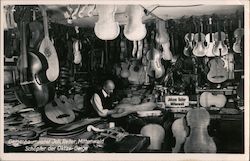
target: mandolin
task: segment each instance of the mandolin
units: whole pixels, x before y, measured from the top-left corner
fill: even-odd
[[[116,9],[117,9],[115,5],[96,5],[96,9],[98,13],[98,20],[95,24],[94,31],[97,37],[102,40],[112,40],[116,38],[119,34],[120,32],[120,28],[118,22],[115,22],[115,15]]]
[[[41,107],[48,103],[53,97],[55,92],[53,87],[50,83],[44,84],[42,82],[46,77],[46,70],[48,66],[46,59],[42,54],[38,52],[31,48],[28,52],[27,49],[27,31],[26,33],[27,28],[29,13],[29,11],[25,10],[24,11],[23,17],[27,19],[25,20],[21,20],[21,22],[19,26],[19,28],[21,35],[21,53],[19,58],[17,62],[17,72],[18,70],[16,77],[16,87],[15,94],[18,100],[24,104],[28,107]]]
[[[138,41],[144,39],[145,35],[146,37],[147,31],[145,26],[146,25],[142,23],[142,18],[144,15],[144,11],[142,7],[138,5],[127,5],[126,9],[127,17],[128,15],[128,20],[127,24],[125,24],[124,30],[124,34],[127,39],[131,41]]]
[[[192,33],[191,21],[190,19],[189,26],[189,33],[186,34],[184,38],[186,43],[185,47],[184,48],[183,52],[185,56],[190,56],[192,55],[193,45],[194,37],[194,33]]]
[[[200,96],[200,102],[201,106],[207,108],[205,107],[210,107],[212,106],[220,108],[224,107],[227,101],[226,97],[224,96],[226,95],[220,94],[215,94],[208,92],[203,92]]]
[[[205,36],[202,32],[203,26],[202,20],[200,20],[200,25],[199,25],[200,27],[198,29],[198,34],[197,32],[194,36],[195,45],[193,49],[193,54],[198,57],[202,57],[206,55],[206,48],[204,43],[205,41]]]
[[[162,53],[154,47],[154,36],[155,34],[153,30],[151,32],[151,46],[150,44],[151,49],[147,52],[147,60],[149,61],[148,66],[148,71],[147,71],[149,76],[157,78],[157,79],[163,76],[165,72],[165,68],[164,67],[161,63],[162,55]]]
[[[71,107],[71,104],[67,101],[63,100],[59,98],[55,98],[54,100],[45,106],[45,113],[48,119],[55,123],[60,124],[66,124],[74,121],[75,119],[75,115]]]
[[[241,26],[241,19],[239,19],[238,25],[239,25],[237,29],[234,31],[234,35],[235,41],[233,45],[233,51],[237,53],[242,53],[242,44],[243,46],[242,41],[244,34],[244,30]]]
[[[221,83],[227,80],[228,78],[228,73],[226,69],[225,67],[224,69],[225,64],[223,60],[219,57],[216,57],[212,59],[208,62],[208,66],[210,70],[209,71],[207,75],[207,78],[210,82],[215,83]]]
[[[59,74],[59,62],[56,50],[52,42],[49,37],[48,24],[47,15],[45,7],[41,5],[40,7],[42,14],[43,18],[44,32],[44,37],[42,41],[40,46],[39,51],[41,53],[45,56],[47,60],[48,68],[46,72],[47,79],[51,82],[53,82],[58,78]]]
[[[221,31],[220,22],[221,24],[220,19],[217,23],[217,26],[218,32],[215,33],[214,36],[215,43],[213,48],[212,51],[215,56],[223,56],[227,54],[228,54],[228,49],[224,42],[226,38],[226,34],[225,33]]]
[[[209,21],[209,32],[206,36],[207,47],[206,48],[206,56],[209,57],[215,57],[214,53],[213,55],[214,40],[214,34],[212,30],[213,29],[212,26],[212,19],[210,16]]]
[[[190,130],[189,137],[188,135],[184,144],[184,152],[187,153],[215,153],[217,149],[214,140],[209,136],[207,128],[210,122],[210,114],[203,108],[195,108],[197,109],[192,109],[188,112],[186,116],[187,124],[189,126]]]

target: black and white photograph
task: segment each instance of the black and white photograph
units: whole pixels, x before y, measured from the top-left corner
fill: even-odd
[[[1,4],[1,79],[1,151],[0,160],[20,160],[22,154],[30,160],[51,160],[53,155],[59,156],[58,160],[87,160],[99,156],[95,160],[155,160],[172,160],[182,158],[200,160],[235,160],[244,161],[249,159],[249,86],[249,1],[239,0],[201,1],[120,1],[63,1],[11,1],[3,0]]]

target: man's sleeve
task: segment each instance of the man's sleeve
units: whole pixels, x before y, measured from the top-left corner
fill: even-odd
[[[106,117],[108,113],[108,110],[107,109],[103,109],[102,103],[100,98],[98,94],[95,93],[91,99],[91,104],[92,104],[94,109],[97,111],[98,115],[102,117]]]

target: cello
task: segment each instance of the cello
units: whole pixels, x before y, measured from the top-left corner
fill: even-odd
[[[46,70],[48,66],[46,59],[42,54],[33,49],[30,49],[27,53],[27,34],[26,34],[29,15],[29,9],[25,9],[24,8],[23,13],[24,14],[19,17],[24,17],[24,19],[21,19],[19,26],[21,38],[21,53],[19,58],[17,62],[17,72],[15,86],[16,84],[15,94],[18,100],[24,104],[28,107],[41,107],[45,105],[52,99],[53,99],[54,95],[55,92],[53,87],[52,84],[43,84],[42,81],[45,76],[46,78]]]

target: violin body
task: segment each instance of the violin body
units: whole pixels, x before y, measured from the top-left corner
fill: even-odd
[[[190,128],[190,133],[188,137],[186,139],[184,146],[184,152],[187,153],[216,153],[217,147],[216,149],[216,145],[214,141],[209,135],[207,129],[208,124],[209,126],[210,120],[210,116],[208,112],[203,108],[197,108],[189,111],[186,116],[187,124]]]
[[[214,106],[220,108],[224,107],[226,103],[227,99],[226,99],[225,95],[221,94],[213,94],[209,92],[203,92],[200,96],[200,103],[202,107],[209,107]]]
[[[224,41],[226,37],[225,33],[223,32],[216,32],[214,35],[214,37],[215,43],[212,51],[215,56],[223,56],[227,54],[228,54],[228,49],[224,42]],[[221,34],[221,39],[219,35],[219,34]]]
[[[165,21],[160,21],[159,19],[158,24],[158,28],[155,39],[158,44],[163,44],[169,42],[170,38],[169,39],[169,34],[168,34],[166,29],[165,26]]]
[[[186,47],[185,45],[183,52],[185,56],[191,56],[192,54],[193,47],[194,33],[187,33],[184,38],[186,43]]]
[[[124,30],[124,34],[127,39],[131,41],[138,41],[143,39],[146,35],[147,31],[145,26],[146,25],[142,23],[142,18],[144,14],[144,11],[142,7],[138,5],[128,5],[126,9],[126,10],[128,17],[128,23],[125,25]]]
[[[180,152],[181,146],[185,143],[186,137],[188,133],[188,129],[186,123],[186,121],[183,116],[182,118],[180,118],[174,121],[171,128],[172,130],[173,135],[175,138],[175,147],[172,148],[172,153],[176,153]]]
[[[194,36],[194,40],[196,43],[193,49],[193,54],[198,57],[202,57],[206,55],[206,48],[204,43],[205,41],[205,35],[202,33],[196,33]],[[200,35],[200,40],[199,38]]]
[[[148,74],[152,77],[159,78],[163,76],[165,72],[165,68],[164,67],[161,63],[162,53],[161,55],[160,51],[154,48],[152,48],[149,52],[148,50],[147,57],[148,61],[149,59]]]
[[[122,67],[121,72],[121,77],[124,78],[128,78],[130,74],[128,69],[129,65],[129,63],[127,62],[121,62],[121,69]]]
[[[165,60],[172,60],[173,56],[173,55],[170,49],[170,42],[165,42],[167,43],[162,44],[163,51],[162,54],[162,58]]]
[[[80,64],[82,60],[82,58],[80,50],[81,45],[79,40],[75,40],[73,43],[73,47],[74,61],[75,64]]]
[[[15,94],[18,100],[24,104],[28,107],[41,107],[45,105],[51,100],[53,99],[55,93],[55,89],[51,83],[47,84],[43,84],[41,83],[45,76],[46,78],[46,69],[48,68],[46,59],[42,54],[29,51],[27,54],[28,60],[28,64],[27,73],[29,73],[28,79],[26,83],[21,81],[19,76],[17,76],[17,81],[18,83],[16,87]],[[21,56],[17,63],[18,72],[22,73],[24,72],[21,66],[23,59]]]
[[[119,34],[120,32],[120,28],[118,22],[115,22],[115,18],[116,6],[114,5],[98,5],[97,4],[96,9],[99,15],[98,20],[95,24],[94,31],[97,37],[102,40],[112,40],[116,38]]]
[[[221,83],[227,80],[228,78],[228,73],[226,69],[224,67],[225,63],[224,62],[221,58],[217,57],[216,57],[212,59],[208,62],[208,66],[210,69],[207,75],[207,79],[211,82],[216,83]]]
[[[238,28],[234,31],[234,35],[235,41],[233,45],[233,51],[237,53],[242,53],[242,39],[244,35],[244,29],[242,28]]]

